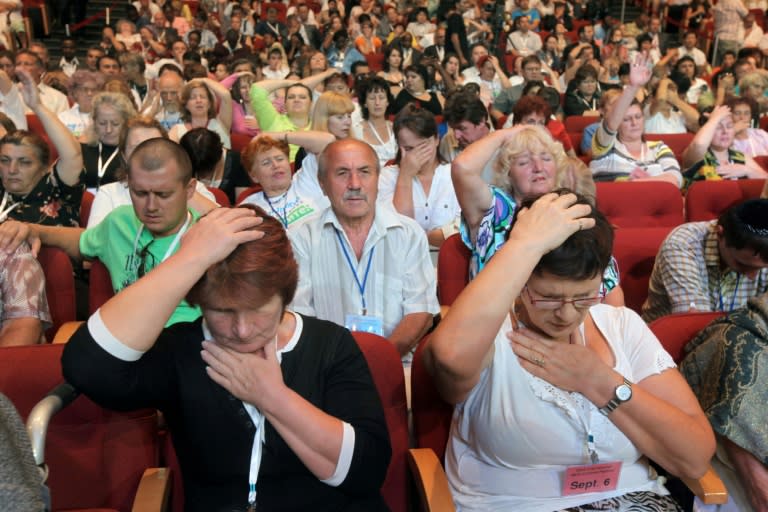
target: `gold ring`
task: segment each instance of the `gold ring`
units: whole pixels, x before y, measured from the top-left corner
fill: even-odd
[[[544,359],[540,357],[536,357],[533,359],[533,363],[540,367],[544,368],[545,363]]]

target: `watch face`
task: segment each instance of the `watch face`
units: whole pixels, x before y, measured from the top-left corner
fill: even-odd
[[[621,401],[626,401],[630,399],[632,395],[631,387],[625,384],[622,384],[616,388],[616,397]]]

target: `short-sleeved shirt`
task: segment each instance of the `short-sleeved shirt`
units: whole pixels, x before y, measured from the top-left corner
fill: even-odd
[[[42,268],[26,244],[21,244],[14,252],[0,251],[0,328],[9,320],[24,318],[36,318],[40,320],[45,328],[50,324],[51,320],[45,289],[45,280]]]
[[[518,205],[514,199],[498,187],[490,186],[492,201],[482,218],[474,242],[472,239],[469,227],[462,215],[460,230],[460,235],[463,242],[471,251],[469,274],[470,280],[474,278],[506,242],[509,232],[513,226]],[[612,257],[610,263],[604,272],[602,284],[606,293],[616,287],[619,283],[619,275],[617,261]]]
[[[71,186],[64,183],[61,179],[56,164],[52,172],[45,175],[37,184],[30,193],[24,196],[8,193],[8,206],[13,203],[20,204],[8,213],[8,218],[24,222],[52,226],[79,226],[80,206],[84,189],[84,174],[81,174],[78,183]],[[4,196],[6,192],[1,182],[0,185],[0,197]]]
[[[695,181],[711,180],[710,181],[722,180],[722,178],[717,172],[718,167],[721,165],[711,149],[708,149],[703,158],[685,171],[683,174],[684,184],[684,189],[686,189]],[[733,164],[744,164],[746,160],[745,155],[741,152],[732,148],[728,148],[728,163]]]
[[[114,210],[95,226],[84,231],[80,236],[79,248],[82,255],[89,258],[97,258],[102,261],[109,271],[114,291],[118,292],[139,279],[139,270],[142,265],[145,273],[161,263],[176,238],[176,234],[156,239],[147,229],[142,229],[142,224],[135,214],[132,206],[120,206]],[[169,326],[179,322],[193,321],[201,315],[199,308],[192,306],[183,300],[176,309],[166,325]],[[190,209],[191,222],[195,222],[200,216]],[[141,234],[137,241],[137,235],[141,229]],[[178,250],[178,242],[173,251]]]
[[[749,298],[768,292],[768,269],[761,269],[753,280],[728,268],[722,271],[717,231],[717,221],[685,223],[672,231],[663,243],[656,258],[650,279],[648,297],[642,309],[644,319],[649,322],[664,315],[688,311],[692,309],[700,311],[723,311],[728,312],[745,305]]]
[[[653,176],[667,172],[671,173],[676,177],[679,187],[683,182],[680,170],[680,166],[671,149],[661,141],[652,141],[644,142],[640,157],[633,156],[622,142],[617,138],[616,133],[609,132],[604,123],[601,122],[592,140],[592,158],[590,165],[593,175],[597,180],[601,175],[613,177],[617,180],[627,179],[634,169],[640,167]]]

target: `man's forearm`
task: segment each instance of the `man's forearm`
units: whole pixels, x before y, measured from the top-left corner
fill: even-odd
[[[398,325],[393,331],[388,338],[402,356],[408,353],[417,344],[430,328],[434,319],[433,315],[429,313],[413,313],[404,316]]]

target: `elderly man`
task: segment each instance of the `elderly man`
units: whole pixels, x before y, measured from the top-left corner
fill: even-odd
[[[648,322],[668,314],[692,311],[721,311],[728,312],[745,305],[748,299],[768,291],[768,199],[754,199],[734,206],[722,213],[718,220],[683,224],[672,231],[662,245],[656,259],[649,283],[649,295],[643,307],[643,318]]]
[[[367,143],[353,139],[345,139],[329,144],[319,158],[319,182],[332,205],[290,234],[295,256],[299,264],[299,283],[293,305],[297,312],[336,322],[353,330],[373,332],[385,336],[398,350],[408,367],[416,345],[432,325],[434,316],[439,310],[436,295],[436,276],[431,262],[425,233],[415,221],[397,213],[389,206],[377,203],[379,168],[377,155]]]
[[[45,70],[43,62],[39,56],[31,51],[27,50],[21,50],[16,54],[15,61],[16,67],[28,71],[32,78],[38,89],[40,102],[49,110],[56,114],[63,112],[69,109],[69,104],[66,96],[55,89],[43,83],[41,79]],[[33,112],[27,107],[26,113],[29,114]]]
[[[134,282],[170,256],[178,249],[179,241],[190,225],[199,218],[199,214],[187,206],[194,193],[196,181],[192,178],[192,165],[188,155],[181,146],[167,139],[155,138],[141,143],[129,157],[127,182],[133,206],[121,206],[112,211],[97,225],[89,229],[45,226],[9,222],[0,227],[0,243],[10,245],[26,238],[34,248],[40,243],[61,248],[74,260],[99,258],[109,270],[113,288],[117,292]],[[166,325],[194,320],[200,316],[199,310],[183,300]]]
[[[158,79],[157,88],[160,99],[159,108],[154,116],[168,132],[175,125],[183,122],[181,118],[181,94],[184,83],[182,76],[170,68],[162,73]]]

